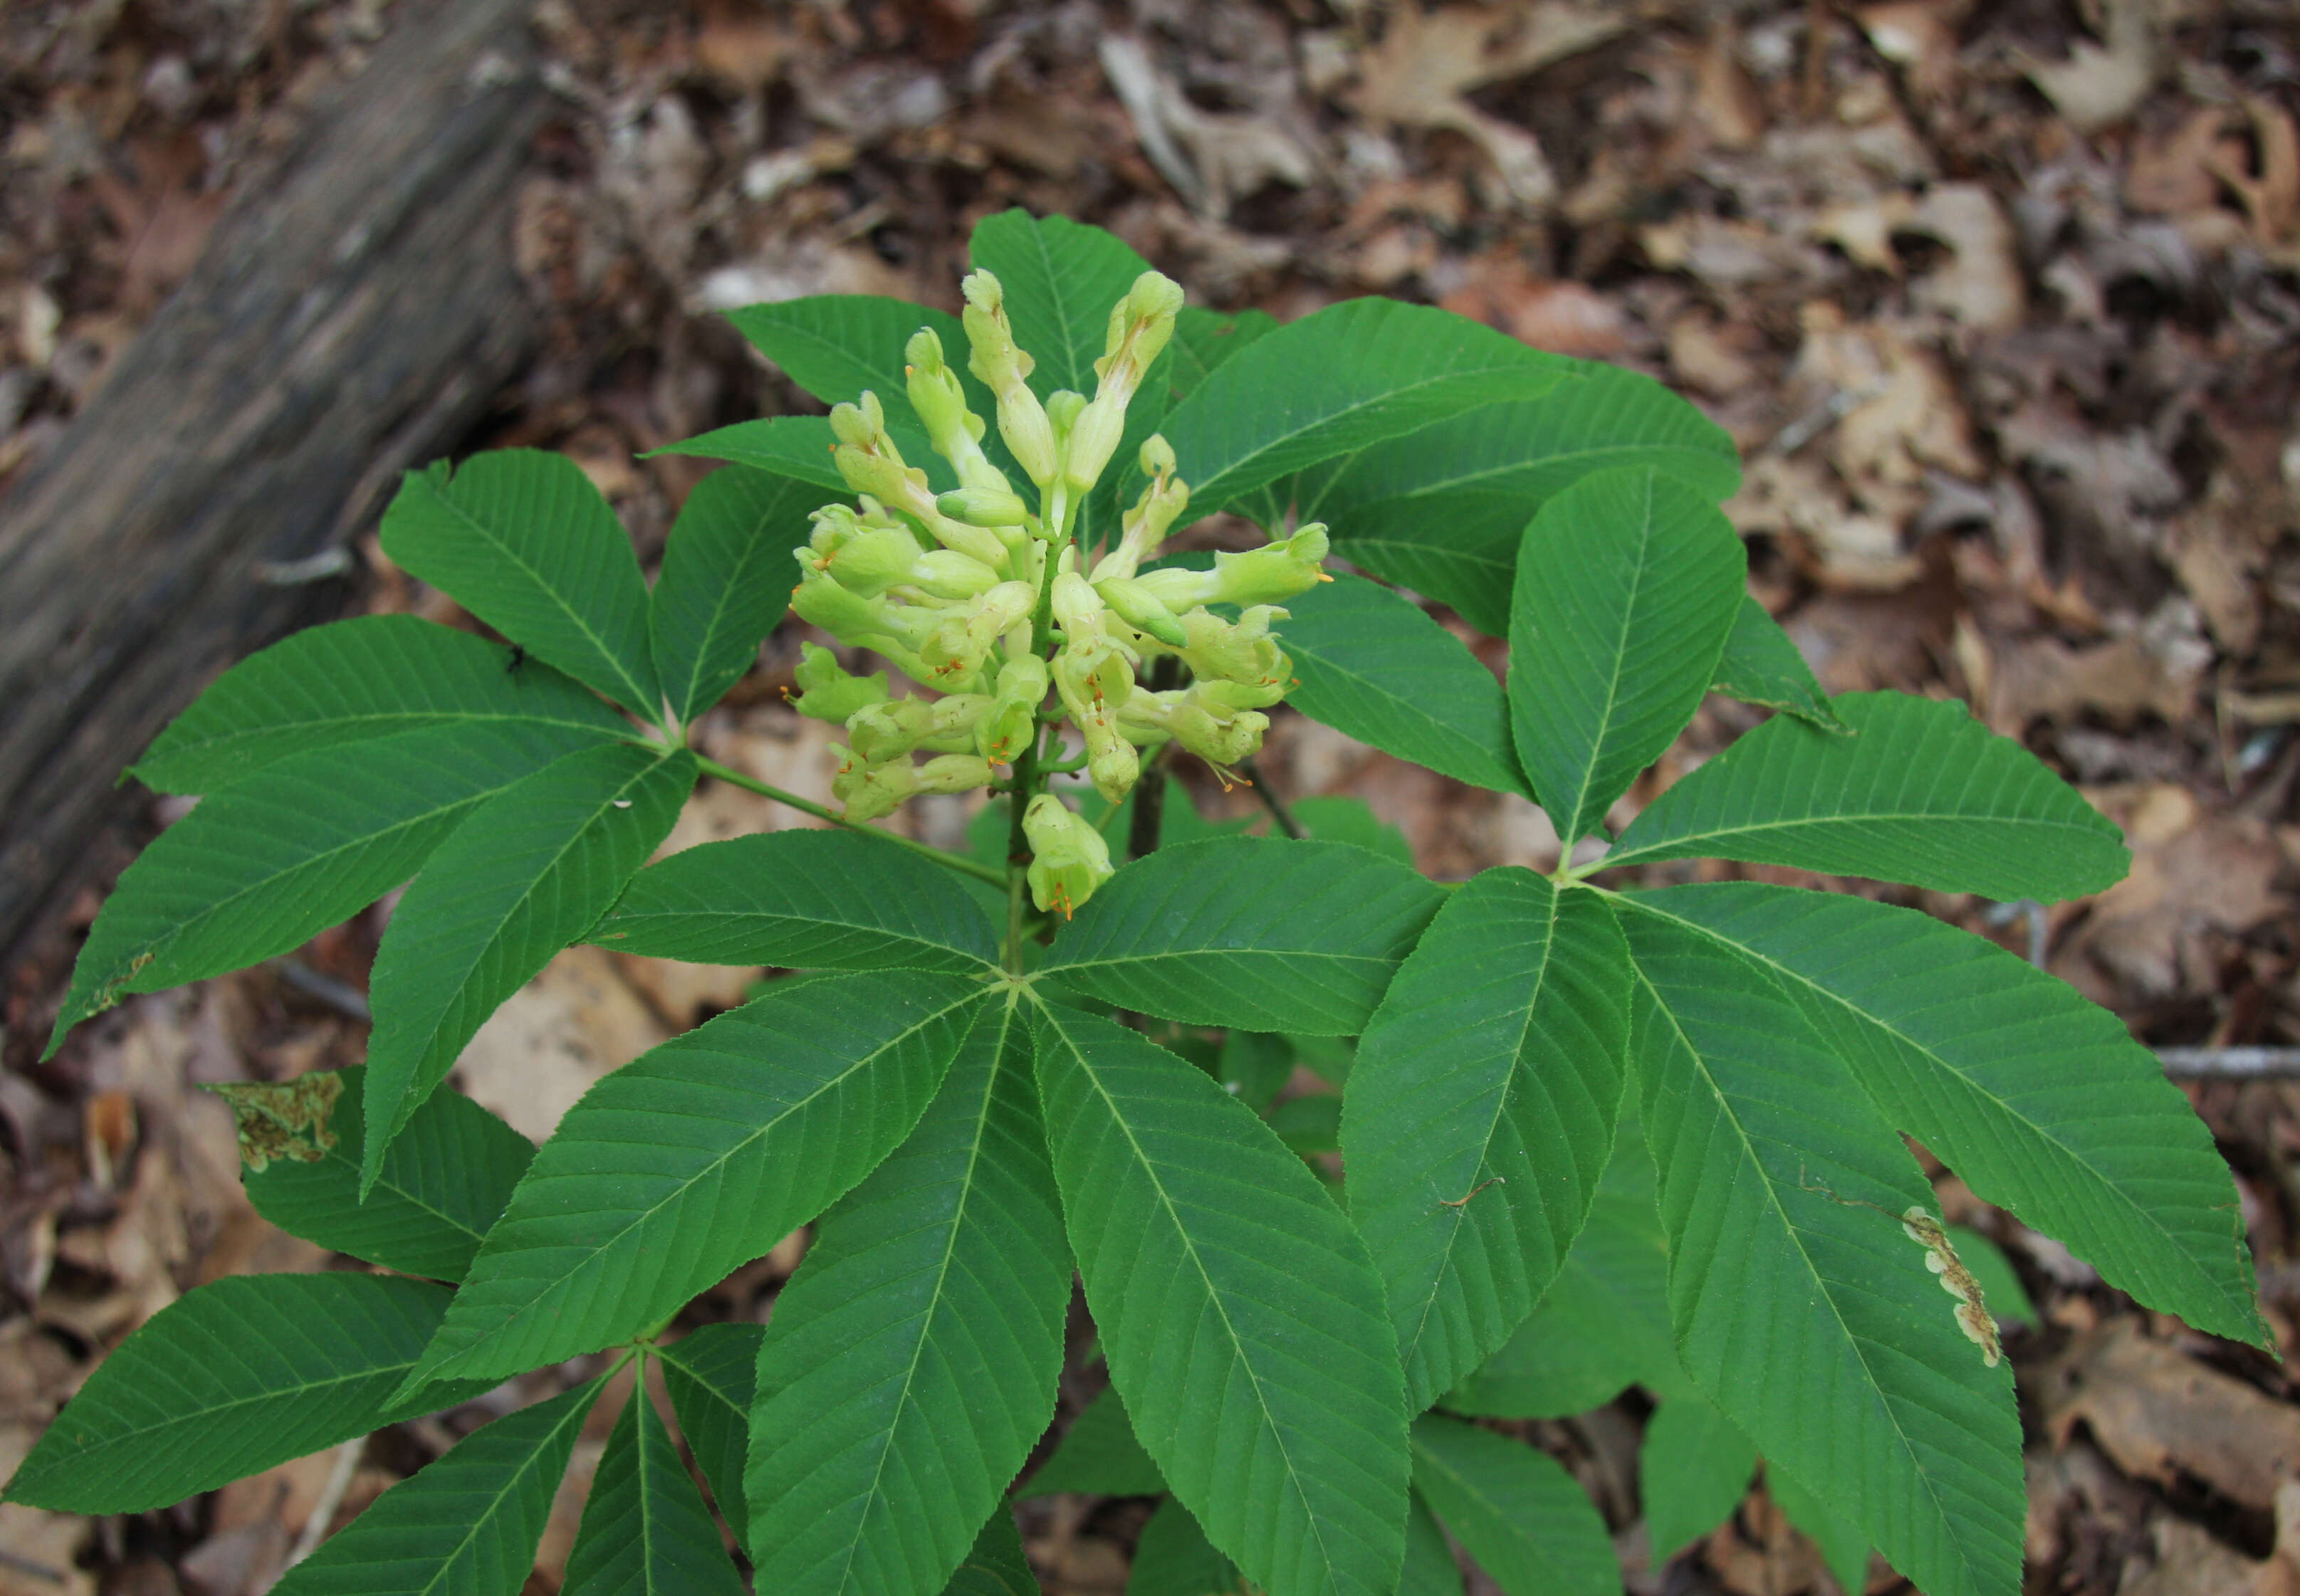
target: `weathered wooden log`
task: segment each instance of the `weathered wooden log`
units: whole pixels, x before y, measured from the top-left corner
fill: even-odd
[[[79,883],[93,843],[132,809],[114,780],[163,724],[225,665],[341,601],[339,584],[281,586],[277,569],[345,545],[372,518],[400,470],[454,444],[532,348],[539,320],[516,275],[512,239],[515,192],[547,103],[521,0],[415,0],[400,12],[363,72],[318,109],[272,170],[248,182],[219,222],[195,270],[121,356],[116,368],[51,454],[0,505],[0,951],[17,954]]]

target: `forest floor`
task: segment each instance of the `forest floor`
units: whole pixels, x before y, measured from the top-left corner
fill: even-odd
[[[563,450],[617,503],[650,565],[701,461],[638,453],[721,423],[808,405],[712,312],[810,293],[888,293],[954,308],[970,225],[1013,204],[1107,226],[1209,304],[1292,315],[1369,292],[1439,303],[1546,348],[1646,370],[1696,400],[1742,446],[1752,581],[1829,687],[1955,695],[2073,779],[2130,834],[2134,871],[2101,897],[2043,910],[1893,893],[2032,956],[2176,1056],[2235,1170],[2282,1351],[2300,1352],[2300,1083],[2230,1075],[2252,1048],[2289,1066],[2300,1017],[2300,19],[2290,0],[1759,0],[1414,6],[1411,0],[811,1],[538,0],[557,107],[511,222],[550,337],[473,445]],[[132,1002],[35,1064],[66,970],[39,959],[8,973],[0,1100],[0,1473],[121,1337],[194,1284],[238,1271],[326,1267],[246,1206],[228,1111],[200,1085],[356,1062],[379,910],[257,971]],[[26,0],[0,8],[0,495],[60,435],[315,93],[358,71],[398,11],[382,0]],[[2300,1590],[2300,1400],[2286,1366],[2139,1310],[2072,1256],[1941,1178],[1945,1211],[2001,1243],[2035,1308],[2009,1334],[2029,1440],[2029,1590],[2188,1596]],[[312,1520],[340,1521],[521,1392],[278,1469],[170,1512],[94,1521],[0,1507],[0,1596],[260,1592]],[[576,949],[492,1020],[460,1066],[463,1087],[538,1136],[597,1076],[738,998],[759,973],[667,966]],[[1434,875],[1554,860],[1556,838],[1529,803],[1458,786],[1288,716],[1262,763],[1278,793],[1362,796]],[[1588,1482],[1618,1533],[1634,1590],[1792,1596],[1829,1578],[1760,1492],[1703,1544],[1647,1569],[1633,1490],[1637,1407],[1525,1428]],[[702,735],[713,755],[804,795],[827,798],[829,730],[781,706],[798,640],[788,626]],[[1118,1592],[1139,1508],[1061,1497],[1025,1521],[1042,1576],[1058,1592]],[[699,794],[674,844],[804,819],[722,786]],[[1747,726],[1752,713],[1713,700],[1615,821]],[[388,566],[370,540],[353,607],[463,619]],[[804,1244],[796,1237],[713,1293],[707,1315],[758,1318]],[[600,1433],[587,1439],[529,1590],[554,1591]],[[905,821],[932,841],[962,834],[964,802],[935,800]],[[1253,797],[1191,777],[1206,813],[1250,813]]]

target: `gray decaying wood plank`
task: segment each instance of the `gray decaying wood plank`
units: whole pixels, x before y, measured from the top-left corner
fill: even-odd
[[[538,323],[516,276],[510,237],[517,186],[546,104],[521,0],[409,0],[366,69],[312,118],[272,172],[248,183],[219,223],[196,269],[134,342],[53,453],[0,504],[0,950],[17,952],[79,884],[90,845],[133,800],[112,784],[160,727],[223,667],[318,613],[332,586],[283,587],[261,581],[261,569],[342,545],[373,517],[401,470],[453,446],[531,349]]]

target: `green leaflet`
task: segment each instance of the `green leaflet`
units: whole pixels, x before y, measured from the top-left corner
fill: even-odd
[[[593,1086],[538,1155],[482,1250],[409,1389],[436,1378],[508,1375],[611,1344],[649,1329],[737,1266],[760,1255],[855,1184],[909,1134],[937,1089],[983,989],[954,977],[907,972],[819,977],[770,993],[647,1052]]]
[[[1379,819],[1362,798],[1334,796],[1296,799],[1290,807],[1296,821],[1311,839],[1350,844],[1411,868],[1414,863],[1412,848],[1400,827]]]
[[[1170,348],[1168,379],[1171,402],[1177,403],[1196,391],[1216,368],[1280,324],[1265,312],[1251,309],[1231,313],[1187,304],[1179,312]]]
[[[689,495],[673,526],[648,609],[652,655],[673,717],[683,724],[717,702],[754,661],[761,640],[773,629],[787,603],[783,584],[793,576],[792,551],[806,544],[812,512],[822,503],[821,493],[808,484],[733,464],[706,477]]]
[[[1264,1112],[1289,1078],[1296,1060],[1296,1050],[1284,1035],[1233,1029],[1227,1035],[1213,1073],[1224,1088],[1257,1113]]]
[[[1754,1446],[1735,1425],[1708,1401],[1688,1392],[1662,1401],[1647,1422],[1639,1454],[1639,1485],[1648,1528],[1649,1566],[1657,1568],[1725,1520],[1746,1496],[1758,1459]]]
[[[1745,595],[1746,556],[1736,531],[1707,497],[1649,467],[1588,476],[1547,502],[1525,529],[1510,614],[1509,702],[1518,752],[1536,794],[1566,845],[1594,830],[1636,776],[1669,747],[1705,694]]]
[[[744,1584],[721,1544],[719,1531],[642,1382],[632,1392],[608,1440],[585,1504],[562,1588],[567,1596],[743,1596]]]
[[[1190,512],[1200,517],[1310,465],[1404,435],[1446,417],[1501,401],[1538,397],[1583,370],[1579,363],[1533,351],[1498,332],[1437,309],[1371,298],[1338,303],[1267,333],[1225,361],[1169,413],[1161,429],[1176,451],[1182,476],[1191,487]]]
[[[1212,1540],[1269,1596],[1391,1596],[1400,1575],[1407,1469],[1403,1388],[1379,1284],[1362,1242],[1310,1173],[1260,1121],[1195,1067],[1104,1019],[1048,1005],[1038,1018],[1038,1074],[1068,1230],[1111,1372],[1146,1450]]]
[[[380,535],[384,553],[412,575],[439,588],[536,658],[597,690],[652,723],[663,712],[647,632],[647,591],[630,542],[609,505],[573,461],[560,454],[530,450],[502,450],[478,454],[452,471],[445,461],[407,477],[383,516]]]
[[[569,755],[496,794],[465,817],[400,902],[380,944],[370,986],[376,1023],[368,1046],[365,1097],[369,1131],[362,1175],[362,1193],[372,1189],[388,1143],[447,1073],[463,1047],[496,1007],[597,920],[671,828],[695,778],[693,755],[616,744]]]
[[[1452,894],[1405,961],[1365,1030],[1348,1083],[1343,1130],[1352,1214],[1384,1279],[1412,1409],[1418,1411],[1481,1364],[1533,1310],[1581,1227],[1610,1154],[1624,1079],[1628,1006],[1627,952],[1605,907],[1588,892],[1562,892],[1529,869],[1488,869]]]
[[[822,490],[820,503],[846,499],[851,493],[832,456],[836,442],[827,416],[782,416],[737,423],[667,445],[656,452],[721,460]],[[926,437],[913,428],[898,426],[889,417],[889,430],[906,462],[922,465],[932,453]]]
[[[1407,1528],[1407,1550],[1397,1596],[1464,1596],[1465,1582],[1450,1544],[1419,1491],[1411,1494]]]
[[[878,395],[907,465],[927,469],[944,486],[955,481],[923,443],[928,433],[909,402],[905,372],[907,341],[922,328],[932,329],[940,339],[946,362],[959,373],[971,408],[987,421],[994,412],[989,393],[966,370],[969,345],[958,317],[929,307],[884,296],[826,294],[754,305],[728,312],[728,320],[748,341],[811,395],[827,404],[855,402],[865,389]],[[919,453],[912,454],[904,433],[920,440]],[[846,496],[843,478],[838,481],[838,496]]]
[[[528,1579],[554,1494],[586,1416],[604,1384],[604,1376],[484,1426],[414,1475],[392,1487],[272,1588],[276,1596],[515,1596]]]
[[[1348,844],[1231,837],[1166,848],[1124,868],[1089,901],[1052,949],[1041,971],[1103,1001],[1185,1023],[1334,1035],[1354,1035],[1362,1028],[1396,968],[1443,899],[1441,891],[1414,871]]]
[[[1756,599],[1745,594],[1711,685],[1712,690],[1750,704],[1789,713],[1824,731],[1841,733],[1847,730],[1789,636]]]
[[[409,616],[372,616],[312,627],[282,639],[226,670],[161,733],[130,773],[162,793],[213,793],[288,757],[324,747],[438,727],[462,726],[544,739],[560,752],[630,735],[621,715],[579,684],[536,661],[510,669],[511,651],[464,632]]]
[[[1180,1501],[1168,1497],[1158,1505],[1144,1526],[1138,1542],[1126,1587],[1126,1596],[1246,1596],[1249,1588],[1234,1563],[1212,1545],[1195,1517]]]
[[[2151,1053],[2132,1041],[2121,1021],[2012,954],[1921,913],[1854,898],[1751,884],[1719,884],[1637,895],[1638,910],[1694,928],[1771,971],[1846,1061],[1887,1119],[1946,1160],[1979,1196],[2065,1242],[2116,1287],[2215,1334],[2266,1346],[2235,1188],[2208,1131]]]
[[[1625,899],[1615,903],[1636,963],[1631,1052],[1646,1133],[1661,1173],[1661,1215],[1671,1243],[1670,1298],[1680,1356],[1691,1378],[1771,1459],[1804,1479],[1822,1481],[1828,1507],[1849,1518],[1919,1587],[1938,1596],[2009,1596],[2020,1587],[2023,1514],[2019,1434],[2008,1366],[1990,1370],[1953,1322],[1953,1304],[1896,1218],[1908,1207],[1932,1203],[1906,1149],[1780,990],[1757,964]]]
[[[1470,651],[1405,596],[1346,574],[1288,602],[1293,619],[1283,625],[1283,642],[1299,681],[1288,701],[1302,712],[1373,746],[1460,780],[1493,790],[1530,794],[1511,741],[1508,711],[1500,685]]]
[[[709,963],[830,969],[907,968],[964,972],[997,965],[996,934],[983,909],[951,873],[882,841],[830,830],[792,830],[745,836],[687,849],[637,874],[612,911],[593,927],[586,940],[621,952]]]
[[[945,1588],[944,1596],[1039,1596],[1039,1586],[1030,1567],[1012,1514],[1003,1509],[991,1514],[962,1562]]]
[[[154,841],[123,873],[82,948],[48,1045],[51,1054],[72,1026],[133,993],[159,990],[238,968],[288,952],[362,910],[412,875],[474,809],[574,750],[592,749],[609,758],[614,747],[564,727],[506,722],[434,725],[365,743],[316,748],[267,765],[262,778],[212,794]]]
[[[341,1089],[325,1125],[333,1143],[314,1148],[315,1159],[273,1158],[262,1168],[244,1171],[244,1185],[256,1211],[293,1235],[402,1273],[452,1283],[460,1281],[535,1153],[532,1144],[485,1108],[454,1090],[436,1092],[419,1107],[384,1155],[376,1183],[363,1202],[357,1193],[365,1139],[363,1104],[364,1066],[338,1071]],[[290,1085],[304,1085],[320,1077],[306,1076]]]
[[[1105,1387],[1078,1414],[1051,1455],[1013,1494],[1018,1500],[1066,1492],[1110,1496],[1150,1496],[1162,1493],[1166,1487],[1156,1465],[1140,1444],[1115,1387]]]
[[[446,1309],[447,1289],[412,1280],[346,1273],[231,1276],[198,1287],[150,1318],[102,1363],[55,1419],[10,1480],[4,1498],[55,1511],[129,1514],[161,1508],[409,1417],[389,1400]]]
[[[1562,1466],[1543,1451],[1459,1420],[1431,1413],[1416,1419],[1412,1433],[1414,1489],[1507,1596],[1618,1596],[1621,1582],[1610,1536],[1594,1504]]]
[[[1587,1221],[1554,1279],[1532,1314],[1504,1344],[1442,1400],[1442,1407],[1461,1414],[1508,1418],[1560,1417],[1604,1405],[1634,1383],[1669,1398],[1690,1391],[1676,1354],[1668,1301],[1667,1247],[1656,1210],[1656,1174],[1631,1113],[1625,1111]]]
[[[748,1546],[747,1517],[743,1479],[748,1452],[748,1422],[762,1326],[744,1322],[704,1326],[674,1342],[654,1349],[681,1431],[738,1545]]]
[[[1298,515],[1329,522],[1338,553],[1370,571],[1451,605],[1479,629],[1504,636],[1521,535],[1530,516],[1553,496],[1595,471],[1647,466],[1687,485],[1713,504],[1731,496],[1739,484],[1738,461],[1731,438],[1689,403],[1647,377],[1590,362],[1576,365],[1579,379],[1544,397],[1478,408],[1366,449],[1331,471],[1299,485]]]
[[[1029,1014],[996,996],[975,1005],[973,1025],[927,1112],[904,1143],[822,1218],[804,1260],[779,1296],[759,1351],[746,1480],[753,1561],[761,1587],[828,1596],[911,1596],[940,1589],[958,1567],[1053,1415],[1071,1270],[1031,1075]]]
[[[1962,704],[1880,693],[1839,695],[1831,704],[1855,736],[1832,736],[1785,716],[1758,727],[1669,789],[1630,825],[1604,860],[1605,866],[1703,856],[1773,863],[1999,898],[2054,900],[2102,890],[2121,877],[2130,860],[2117,828],[2018,744],[1988,732]]]
[[[1791,1524],[1816,1545],[1843,1592],[1854,1596],[1865,1590],[1870,1562],[1869,1544],[1860,1530],[1824,1506],[1821,1500],[1776,1465],[1767,1465],[1766,1489]]]
[[[1058,216],[1035,218],[1019,208],[988,216],[974,228],[969,248],[971,265],[998,277],[1017,344],[1036,359],[1030,387],[1043,397],[1062,388],[1093,398],[1098,380],[1093,364],[1103,357],[1112,309],[1149,265],[1132,249],[1111,233]],[[1163,409],[1164,384],[1146,378],[1128,414],[1146,404],[1153,421]],[[962,369],[969,346],[962,337],[945,351]],[[1131,451],[1121,449],[1112,462],[1129,460]]]

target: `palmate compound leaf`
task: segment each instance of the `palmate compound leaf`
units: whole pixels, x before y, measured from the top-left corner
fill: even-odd
[[[455,1090],[436,1092],[417,1110],[384,1156],[378,1179],[363,1202],[357,1193],[364,1146],[364,1067],[352,1067],[332,1076],[307,1075],[285,1084],[239,1087],[227,1093],[241,1122],[243,1151],[266,1115],[265,1098],[335,1081],[338,1086],[316,1136],[307,1132],[300,1150],[246,1165],[244,1187],[257,1213],[293,1235],[402,1273],[451,1283],[460,1282],[535,1153],[533,1145],[490,1111]]]
[[[1288,699],[1301,712],[1375,747],[1470,784],[1494,790],[1529,794],[1511,740],[1508,711],[1499,682],[1463,644],[1403,594],[1346,574],[1289,601],[1283,643],[1299,682]]]
[[[479,1254],[409,1387],[439,1377],[505,1376],[614,1343],[649,1329],[734,1268],[760,1255],[857,1183],[908,1135],[933,1096],[984,993],[976,982],[913,971],[821,977],[777,989],[654,1049],[592,1086],[539,1152]]]
[[[1338,553],[1362,568],[1452,606],[1479,629],[1497,637],[1506,633],[1514,570],[1527,520],[1551,497],[1594,472],[1628,467],[1655,468],[1717,504],[1734,494],[1741,476],[1731,437],[1688,402],[1646,377],[1602,363],[1579,366],[1580,379],[1544,397],[1479,408],[1368,448],[1330,470],[1312,470],[1293,486],[1297,518],[1328,521]]]
[[[1029,1015],[1014,997],[978,1002],[973,1023],[931,1105],[904,1143],[821,1220],[804,1260],[779,1297],[758,1356],[746,1485],[753,1562],[761,1588],[824,1596],[912,1596],[938,1590],[953,1575],[1053,1416],[1071,1270],[1032,1076]]]
[[[647,631],[648,594],[631,542],[604,497],[571,460],[554,453],[503,449],[477,454],[452,471],[445,461],[407,476],[382,518],[381,548],[401,568],[443,591],[536,658],[597,690],[651,723],[663,712]]]
[[[5,1499],[63,1512],[130,1513],[166,1507],[230,1482],[474,1393],[470,1388],[429,1393],[422,1408],[396,1408],[391,1398],[443,1316],[451,1294],[446,1288],[418,1281],[347,1273],[231,1276],[198,1287],[150,1318],[99,1366],[34,1447],[6,1487]]]
[[[370,985],[376,1022],[369,1043],[364,1095],[367,1132],[361,1189],[371,1190],[390,1141],[447,1073],[463,1047],[496,1007],[595,923],[667,835],[694,781],[693,755],[618,744],[571,754],[491,796],[465,817],[401,900],[381,942]]]
[[[1443,900],[1443,891],[1410,869],[1348,844],[1228,837],[1164,849],[1125,867],[1096,894],[1056,942],[1040,972],[1106,1002],[1185,1023],[1327,1035],[1354,1035],[1362,1029],[1396,969]]]
[[[1651,1567],[1658,1567],[1724,1520],[1746,1497],[1757,1461],[1755,1448],[1745,1434],[1709,1401],[1688,1392],[1662,1400],[1647,1422],[1639,1453],[1639,1488],[1646,1518]]]
[[[792,551],[807,544],[812,513],[824,502],[821,492],[808,484],[732,464],[697,483],[678,514],[648,606],[653,660],[671,713],[683,723],[717,702],[754,661],[761,640],[773,629],[787,603],[783,585],[793,578]]]
[[[1534,1309],[1582,1226],[1610,1153],[1624,1083],[1628,1010],[1627,952],[1605,907],[1589,892],[1562,892],[1529,869],[1488,869],[1453,894],[1404,962],[1362,1035],[1346,1094],[1343,1129],[1352,1214],[1383,1277],[1413,1410],[1419,1411],[1484,1361]]]
[[[2266,1346],[2235,1188],[2209,1132],[2149,1052],[2132,1041],[2121,1021],[2013,954],[1921,913],[1854,898],[1754,884],[1722,883],[1636,895],[1638,912],[1669,919],[1770,970],[1846,1061],[1887,1120],[1942,1158],[1981,1197],[2067,1243],[2116,1287],[2213,1334]]]
[[[1584,1225],[1555,1278],[1532,1313],[1503,1346],[1442,1400],[1441,1406],[1458,1414],[1507,1418],[1561,1417],[1603,1406],[1635,1383],[1667,1398],[1690,1391],[1676,1353],[1668,1299],[1667,1246],[1656,1209],[1656,1174],[1634,1119],[1633,1106],[1625,1104],[1610,1160]]]
[[[745,1586],[721,1542],[720,1532],[642,1382],[632,1392],[610,1435],[591,1484],[562,1587],[567,1596],[742,1596]]]
[[[1436,1515],[1507,1596],[1619,1596],[1621,1572],[1604,1519],[1579,1484],[1553,1457],[1527,1444],[1438,1413],[1417,1418],[1412,1431],[1413,1484]]]
[[[1251,309],[1235,312],[1220,312],[1200,306],[1185,305],[1178,315],[1172,338],[1167,375],[1170,403],[1177,403],[1196,390],[1214,369],[1281,324],[1265,312]]]
[[[560,727],[502,722],[436,725],[361,744],[313,749],[267,766],[260,779],[211,795],[153,842],[122,875],[84,944],[48,1045],[51,1053],[71,1027],[130,993],[158,990],[242,968],[288,952],[361,910],[412,876],[477,808],[573,751],[617,749]]]
[[[585,1418],[605,1381],[602,1376],[484,1426],[415,1475],[393,1486],[271,1588],[275,1596],[513,1596],[528,1580],[557,1488]]]
[[[1604,860],[1606,866],[1695,857],[1725,857],[2009,899],[2055,900],[2102,890],[2123,877],[2130,857],[2116,827],[2018,744],[1991,733],[1960,703],[1878,693],[1841,695],[1830,703],[1854,735],[1831,736],[1784,715],[1761,725],[1669,789],[1634,820]]]
[[[1110,1496],[1154,1496],[1165,1492],[1163,1477],[1137,1436],[1115,1387],[1106,1387],[1079,1413],[1050,1457],[1013,1492],[1018,1500],[1066,1492]]]
[[[1741,702],[1791,714],[1822,730],[1839,734],[1846,730],[1792,638],[1754,596],[1745,594],[1715,671],[1712,690]]]
[[[983,909],[952,874],[882,840],[829,830],[790,830],[741,837],[687,849],[637,874],[617,905],[585,939],[616,951],[703,963],[829,969],[908,968],[966,972],[996,967],[996,931]]]
[[[1932,1201],[1906,1148],[1762,966],[1626,899],[1614,903],[1635,961],[1631,1052],[1646,1133],[1661,1174],[1660,1214],[1671,1243],[1670,1301],[1682,1363],[1694,1382],[1771,1459],[1815,1487],[1928,1596],[2010,1596],[2021,1587],[2023,1509],[2020,1439],[2008,1366],[1988,1368],[1898,1216]]]
[[[748,1425],[762,1326],[743,1323],[728,1323],[701,1326],[676,1342],[654,1349],[679,1425],[716,1503],[740,1546],[748,1545],[747,1519],[743,1484],[748,1449]]]
[[[1107,1020],[1050,1004],[1038,1012],[1036,1066],[1069,1234],[1111,1372],[1146,1450],[1212,1541],[1269,1596],[1393,1596],[1402,1563],[1407,1469],[1404,1390],[1379,1283],[1362,1242],[1304,1165],[1253,1114],[1196,1067]]]
[[[551,738],[561,752],[630,736],[624,717],[578,683],[536,661],[512,668],[510,650],[470,634],[411,616],[383,614],[308,628],[272,644],[227,669],[162,732],[129,772],[159,792],[217,793],[279,761],[316,749],[441,727],[460,726]]]
[[[1594,830],[1636,776],[1669,747],[1705,695],[1745,596],[1746,555],[1736,530],[1708,497],[1649,467],[1602,472],[1585,478],[1546,503],[1524,531],[1510,617],[1509,704],[1519,755],[1537,796],[1566,845]]]
[[[1190,513],[1200,517],[1319,461],[1347,454],[1482,405],[1537,397],[1581,375],[1580,363],[1529,349],[1508,337],[1448,312],[1368,297],[1333,305],[1269,332],[1223,362],[1161,424],[1191,490]]]

